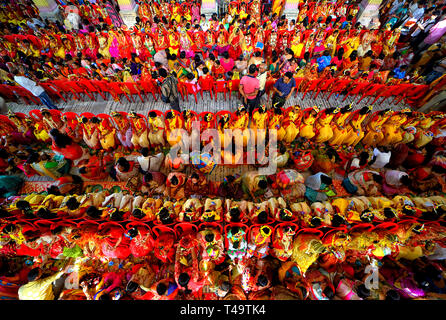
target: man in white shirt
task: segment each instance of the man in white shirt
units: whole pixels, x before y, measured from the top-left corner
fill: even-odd
[[[210,22],[206,21],[206,16],[203,14],[201,14],[201,18],[200,23],[199,23],[201,27],[203,32],[206,32],[209,28],[209,23]]]
[[[380,152],[382,151],[377,148],[374,148],[373,153],[373,157],[371,163],[371,168],[377,169],[381,169],[384,168],[385,165],[389,163],[391,156],[391,151],[385,152]]]
[[[259,81],[259,89],[258,98],[260,99],[263,95],[265,92],[265,86],[267,78],[267,66],[265,63],[261,63],[259,66],[259,72],[257,76],[257,78]]]
[[[142,172],[144,174],[150,171],[159,171],[163,160],[164,160],[164,156],[162,152],[156,155],[152,156],[149,155],[149,149],[147,148],[142,148],[141,151],[141,156],[138,156],[136,159],[140,166],[140,169]]]
[[[39,98],[43,104],[44,104],[50,109],[54,109],[58,110],[57,106],[54,105],[54,104],[48,95],[45,91],[43,87],[39,86],[37,83],[30,79],[26,77],[25,77],[23,73],[16,69],[17,70],[13,70],[14,77],[14,81],[19,85],[29,91],[35,96]]]

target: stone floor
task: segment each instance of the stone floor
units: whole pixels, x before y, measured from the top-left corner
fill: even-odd
[[[112,111],[135,111],[139,113],[147,114],[151,110],[156,109],[164,112],[170,108],[169,105],[163,102],[159,98],[156,102],[151,95],[144,98],[144,104],[137,95],[131,96],[135,102],[129,102],[125,96],[122,97],[120,102],[115,102],[110,95],[106,93],[107,101],[98,95],[96,101],[92,101],[86,96],[84,101],[79,101],[72,99],[65,102],[62,100],[55,102],[59,107],[64,108],[64,111],[71,111],[79,113],[85,112],[100,113],[109,113]],[[218,93],[218,101],[210,98],[209,93],[205,92],[203,100],[199,94],[196,104],[193,95],[189,95],[189,101],[182,101],[180,97],[180,105],[181,109],[190,109],[197,112],[209,111],[214,112],[222,110],[227,110],[234,111],[242,103],[234,92],[231,97],[227,96],[225,101],[222,93]],[[303,108],[311,107],[316,105],[322,108],[343,106],[352,102],[355,110],[368,105],[367,98],[357,104],[353,102],[359,100],[359,96],[350,96],[342,103],[343,96],[332,95],[328,101],[322,92],[316,99],[312,99],[311,94],[307,94],[302,100],[303,93],[298,93],[286,102],[285,107],[298,104]],[[33,109],[39,109],[43,106],[31,105],[26,105],[22,103],[8,102],[7,107],[13,111],[22,112],[26,113]],[[379,110],[389,108],[397,110],[407,107],[401,103],[397,105],[391,103],[389,99],[381,105],[375,105],[373,110]],[[266,104],[268,108],[271,106],[271,99],[267,99],[265,95],[260,102]]]

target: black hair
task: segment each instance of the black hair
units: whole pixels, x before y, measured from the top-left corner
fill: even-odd
[[[41,208],[37,211],[36,215],[41,218],[44,219],[50,219],[56,217],[56,214],[50,211],[49,209],[45,208]]]
[[[267,286],[269,281],[268,280],[266,276],[262,274],[260,275],[259,275],[257,279],[257,283],[256,284],[261,287],[263,287]]]
[[[177,176],[174,175],[170,180],[170,183],[175,186],[178,185],[179,181],[177,177]]]
[[[132,211],[132,216],[136,218],[141,219],[145,217],[145,215],[141,209],[140,209],[137,208]]]
[[[280,220],[285,221],[289,221],[293,219],[287,215],[286,209],[280,209],[279,214],[279,216]]]
[[[99,218],[101,215],[101,211],[94,206],[89,206],[86,211],[86,213],[89,217],[94,218]]]
[[[381,184],[383,181],[383,177],[381,175],[377,174],[374,174],[373,172],[372,176],[373,180],[378,183]]]
[[[258,186],[262,189],[266,189],[267,187],[267,181],[263,179],[262,179],[258,182]]]
[[[436,281],[437,281],[441,280],[442,276],[442,275],[441,271],[437,269],[437,268],[432,265],[428,265],[424,270],[427,276],[432,279]]]
[[[345,219],[339,215],[338,214],[334,214],[332,219],[331,222],[332,227],[338,227],[344,224],[345,224]]]
[[[116,210],[110,213],[110,220],[113,221],[122,221],[123,219],[124,212],[123,214],[123,212],[119,210]]]
[[[87,170],[87,167],[83,166],[84,167],[79,168],[79,173],[81,174],[85,174]]]
[[[235,181],[235,177],[231,175],[227,175],[229,176],[226,176],[226,179],[228,183],[234,182]]]
[[[111,300],[111,298],[109,294],[107,293],[102,294],[99,298],[99,300]]]
[[[400,300],[400,293],[399,295],[398,291],[391,289],[386,292],[386,295],[385,300]]]
[[[31,282],[37,279],[39,275],[40,271],[40,269],[38,268],[32,268],[34,269],[30,270],[27,276],[29,282]]]
[[[333,289],[329,286],[327,286],[323,291],[324,295],[329,299],[332,299],[334,297],[334,293]]]
[[[359,160],[359,165],[362,166],[366,164],[369,157],[369,154],[365,151],[364,151],[360,153],[359,157],[360,161]]]
[[[54,128],[50,130],[51,137],[52,136],[54,139],[54,141],[57,147],[62,149],[71,144],[72,144],[72,139],[67,135],[63,133],[59,132],[59,130],[55,128]]]
[[[192,73],[187,73],[186,77],[187,77],[188,80],[193,80],[194,78],[194,74]]]
[[[367,209],[363,211],[360,216],[360,220],[366,223],[369,223],[373,221],[373,216],[368,215],[371,211],[368,209]]]
[[[131,293],[135,292],[138,288],[139,286],[136,282],[132,281],[129,281],[126,287],[126,292]]]
[[[410,186],[412,182],[412,181],[408,175],[403,175],[400,179],[400,181],[403,185],[408,186]]]
[[[158,295],[164,295],[167,291],[168,287],[163,283],[159,283],[156,288],[156,291]]]
[[[241,214],[241,213],[239,208],[231,208],[230,211],[230,217],[231,222],[240,222]]]
[[[145,183],[149,182],[153,180],[153,176],[151,172],[147,172],[144,176],[144,181]]]
[[[127,233],[128,233],[128,235],[132,238],[136,237],[138,235],[138,231],[136,227],[132,227],[134,228],[129,229]]]
[[[389,219],[394,218],[395,218],[395,212],[392,208],[388,207],[384,208],[383,212],[385,217]]]
[[[222,58],[228,59],[229,58],[229,54],[226,50],[225,52],[223,52],[222,56],[224,57]]]
[[[359,110],[359,114],[362,115],[364,115],[370,112],[370,109],[367,107],[363,107]]]
[[[213,241],[215,237],[213,233],[207,233],[205,236],[206,243],[207,242],[211,242]]]
[[[190,277],[188,273],[183,272],[183,273],[180,274],[178,280],[178,284],[183,287],[187,287],[188,283],[189,283]]]
[[[290,79],[294,78],[293,77],[293,73],[289,71],[285,73],[284,76],[288,77]]]
[[[224,280],[220,286],[220,289],[225,291],[229,291],[231,289],[232,285],[229,283],[231,282],[225,281]]]
[[[25,210],[30,208],[30,205],[28,201],[23,200],[19,200],[18,202],[17,200],[16,207],[20,210]]]
[[[311,219],[310,223],[312,227],[317,227],[321,226],[322,222],[321,218],[316,216]]]
[[[78,209],[80,204],[77,200],[76,197],[71,197],[67,200],[66,205],[69,210],[74,210]]]
[[[147,157],[149,154],[149,149],[147,147],[143,147],[141,150],[141,152],[142,156]]]
[[[10,216],[10,213],[6,210],[2,208],[0,208],[0,218],[2,218]]]
[[[320,178],[322,183],[326,184],[327,185],[331,185],[332,183],[332,178],[326,175],[321,175]]]
[[[256,72],[257,70],[257,68],[255,64],[251,64],[249,67],[248,72],[249,70],[249,74],[252,74]]]
[[[61,195],[61,193],[58,187],[53,185],[51,185],[51,186],[47,188],[47,193],[50,194],[57,195]]]
[[[159,75],[164,78],[166,78],[168,74],[166,70],[164,68],[160,68],[158,71]]]
[[[124,171],[126,172],[130,170],[130,164],[126,158],[122,157],[120,157],[117,162],[117,164],[123,167],[124,167]]]
[[[357,294],[360,298],[365,299],[369,297],[370,295],[370,290],[367,288],[366,288],[364,284],[360,284],[357,288]]]
[[[260,212],[257,217],[259,223],[266,223],[267,221],[268,216],[266,210],[265,212],[264,210]]]
[[[194,172],[193,172],[191,176],[191,179],[199,179],[199,177],[198,173]]]

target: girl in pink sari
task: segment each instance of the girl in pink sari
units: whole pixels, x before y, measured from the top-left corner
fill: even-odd
[[[120,58],[119,48],[119,44],[116,37],[113,33],[110,32],[110,35],[113,35],[113,39],[111,44],[109,48],[110,55],[115,58]]]
[[[192,21],[194,24],[196,19],[197,21],[197,25],[200,21],[200,9],[195,1],[191,8],[192,16]]]

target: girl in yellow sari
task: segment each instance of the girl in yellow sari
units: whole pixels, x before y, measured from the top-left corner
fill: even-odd
[[[92,149],[95,150],[100,148],[99,135],[99,133],[96,125],[99,123],[99,119],[95,117],[88,119],[87,117],[83,117],[82,119],[83,139],[87,146]]]
[[[354,35],[350,37],[348,37],[346,41],[342,43],[345,49],[343,58],[346,59],[348,58],[353,51],[357,50],[360,44],[359,31],[358,29],[357,31],[355,31]]]
[[[283,0],[274,0],[272,8],[272,13],[275,14],[280,17],[280,15],[282,11],[283,6],[285,3],[285,1]],[[242,19],[244,19],[241,16],[239,17]]]
[[[336,145],[341,145],[346,135],[347,131],[345,127],[347,119],[351,115],[352,105],[352,104],[348,105],[347,105],[340,109],[335,109],[334,113],[336,114],[334,119],[333,119],[332,123],[336,124],[335,125],[333,129],[333,137],[329,140],[329,144],[333,146]]]
[[[57,35],[50,35],[51,42],[50,43],[50,49],[53,51],[54,55],[55,56],[65,60],[65,49],[61,42],[60,42],[56,36]]]
[[[404,130],[403,139],[401,143],[407,144],[412,142],[415,138],[416,128],[419,124],[420,123],[419,112],[412,112],[410,119],[408,119],[405,124],[404,122],[403,128]]]
[[[315,125],[316,133],[314,142],[319,144],[324,143],[330,140],[333,136],[333,130],[331,124],[331,122],[335,115],[336,114],[332,112],[336,109],[334,108],[327,108],[320,113],[316,120]]]
[[[277,141],[282,141],[284,137],[286,132],[282,124],[283,122],[283,112],[281,108],[279,108],[273,107],[273,108],[269,110],[269,121],[268,126],[269,130],[276,130],[277,132]]]
[[[420,121],[416,129],[416,133],[414,141],[414,144],[417,149],[421,148],[433,140],[433,133],[428,130],[434,125],[436,121],[432,118],[430,114],[425,114],[427,115],[422,114],[421,117]]]
[[[106,59],[110,59],[111,57],[110,51],[109,51],[111,44],[112,40],[113,42],[113,37],[109,36],[108,37],[103,33],[98,33],[97,38],[99,45],[99,47],[98,52]]]
[[[331,56],[334,57],[335,55],[336,50],[337,46],[337,39],[339,32],[340,31],[336,29],[331,35],[326,38],[325,43],[326,50],[329,50]]]
[[[396,144],[402,141],[404,132],[402,126],[407,120],[407,115],[403,112],[398,112],[390,116],[382,126],[383,134],[384,136],[382,140],[379,144],[381,146],[388,146]]]
[[[372,110],[372,106],[364,107],[359,110],[355,111],[354,115],[347,125],[347,130],[345,138],[342,143],[343,144],[349,146],[355,147],[357,143],[361,141],[364,136],[364,132],[362,129],[361,125],[367,116]]]
[[[229,134],[225,132],[225,129],[230,129],[231,121],[231,117],[229,113],[227,113],[220,117],[217,124],[219,136],[220,146],[221,149],[225,149],[229,146],[232,141],[232,136],[228,135]]]
[[[116,129],[112,126],[107,118],[102,118],[100,123],[98,126],[99,134],[99,138],[102,148],[102,149],[110,151],[114,150],[116,144],[115,137]]]
[[[301,35],[299,30],[297,28],[295,31],[295,34],[292,39],[290,45],[291,45],[290,47],[294,54],[294,57],[299,58],[301,55],[302,50],[304,46],[303,40],[302,42],[301,39]]]
[[[301,107],[297,105],[289,108],[285,111],[283,122],[283,126],[285,129],[285,134],[282,141],[286,144],[291,144],[295,140],[299,133],[299,126],[300,128],[302,114]]]
[[[250,132],[248,128],[249,120],[249,115],[246,109],[242,104],[237,110],[235,114],[235,116],[231,126],[231,129],[236,130],[234,129],[239,129],[243,132],[239,132],[235,131],[234,134],[234,139],[238,139],[241,138],[240,135],[243,135],[243,146],[247,146],[248,142],[250,138]]]
[[[253,135],[253,139],[256,139],[256,141],[264,141],[266,137],[266,131],[268,127],[269,114],[266,110],[266,106],[262,104],[262,106],[253,112],[252,119],[250,127],[253,131],[251,131]],[[264,131],[259,131],[260,137],[257,136],[258,133],[257,130],[266,130]]]
[[[300,131],[299,133],[300,137],[310,140],[311,139],[315,136],[314,125],[319,109],[317,106],[313,106],[313,108],[307,108],[307,109],[303,111],[302,122],[299,129]]]
[[[374,113],[374,114],[368,122],[365,128],[366,133],[361,143],[365,146],[370,146],[374,147],[380,143],[384,137],[382,130],[383,125],[391,114],[391,111],[387,110],[381,110],[383,111],[378,111]]]
[[[138,146],[141,148],[147,148],[149,147],[149,143],[147,131],[147,125],[144,118],[134,112],[129,113],[129,118],[132,126],[133,132],[131,143],[137,148]]]
[[[174,20],[178,23],[182,22],[181,21],[181,9],[179,4],[175,4],[177,5],[173,6],[172,13],[170,20]]]
[[[149,132],[148,137],[151,145],[165,146],[164,134],[165,128],[165,124],[162,118],[162,115],[158,115],[155,111],[150,111],[148,120],[149,124]]]
[[[174,130],[177,129],[182,129],[184,124],[184,122],[179,113],[175,113],[174,111],[171,111],[166,114],[166,138],[168,142],[171,146],[173,146],[180,142],[182,140],[181,133]]]

